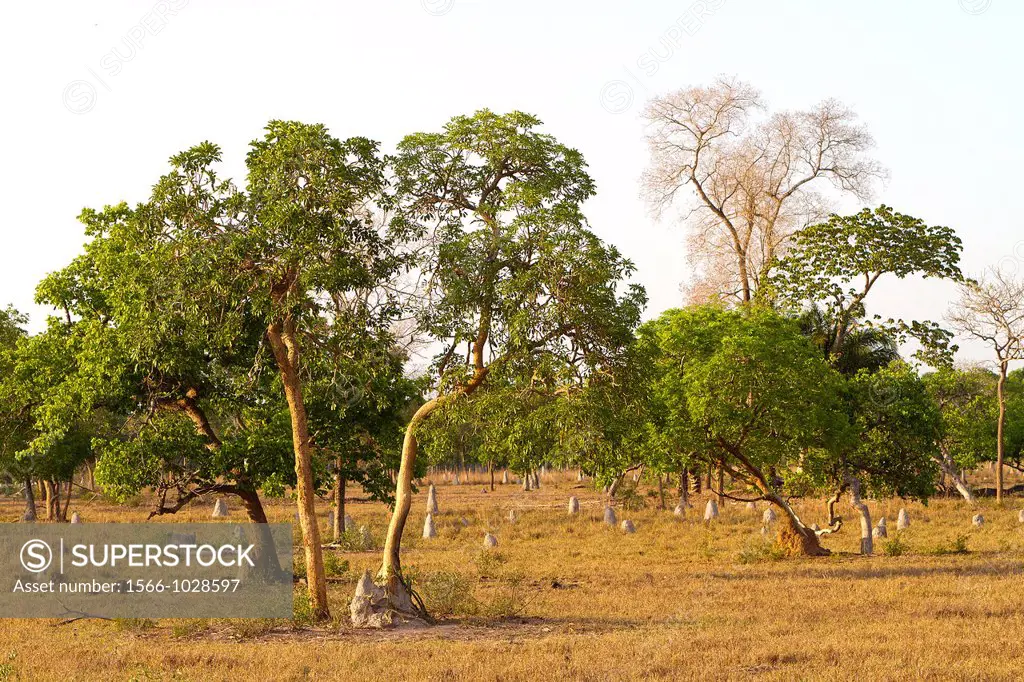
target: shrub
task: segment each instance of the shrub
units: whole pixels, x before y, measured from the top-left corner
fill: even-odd
[[[373,550],[374,546],[368,546],[364,540],[361,533],[356,530],[346,530],[340,535],[338,540],[333,544],[345,551],[354,552]]]
[[[901,556],[909,551],[909,546],[903,539],[903,534],[898,532],[891,538],[885,541],[882,546],[885,555],[893,557]]]
[[[503,553],[497,551],[484,549],[479,551],[474,559],[475,564],[478,572],[481,577],[495,577],[501,566],[508,560]]]
[[[301,588],[293,591],[293,602],[292,617],[289,623],[293,629],[298,629],[314,624],[314,619],[307,589]],[[325,564],[327,555],[325,553]]]
[[[5,682],[8,680],[18,679],[18,672],[13,662],[14,662],[17,656],[16,651],[10,651],[7,656],[7,662],[0,664],[0,682]]]
[[[954,554],[965,554],[969,553],[968,544],[968,535],[962,534],[957,536],[952,543],[944,543],[932,548],[928,553],[940,556]]]
[[[786,557],[786,551],[776,542],[761,538],[748,542],[737,556],[737,560],[742,564],[749,564],[770,562],[780,560]]]
[[[417,588],[429,613],[438,617],[446,617],[456,615],[471,615],[476,613],[478,605],[472,593],[472,588],[468,579],[461,574],[453,571],[443,571],[427,575],[421,582]]]
[[[698,547],[699,552],[702,557],[706,559],[711,559],[716,555],[717,551],[714,547],[713,543],[714,537],[710,527],[707,527],[702,534]]]
[[[327,576],[337,577],[342,576],[348,572],[350,567],[348,560],[342,559],[338,553],[330,550],[323,552],[324,569]]]

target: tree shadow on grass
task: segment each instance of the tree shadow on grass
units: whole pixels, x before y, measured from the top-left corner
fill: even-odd
[[[881,557],[863,558],[856,554],[842,555],[850,559],[838,564],[823,560],[817,565],[802,565],[798,567],[786,567],[782,570],[748,570],[729,572],[713,571],[706,575],[713,579],[727,581],[759,581],[778,577],[783,574],[788,578],[861,580],[872,580],[894,578],[928,578],[942,576],[966,577],[975,576],[1024,576],[1024,565],[1019,560],[1002,556],[994,552],[971,552],[966,554],[951,555],[946,557],[929,557],[919,555],[911,558],[930,558],[948,560],[947,564],[932,566],[908,565],[907,560]],[[964,558],[973,559],[970,563],[963,563]],[[879,558],[887,563],[879,563]]]

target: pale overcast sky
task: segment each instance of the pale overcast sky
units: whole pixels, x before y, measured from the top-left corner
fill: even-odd
[[[84,236],[75,218],[83,206],[142,200],[172,154],[205,138],[221,144],[232,167],[240,169],[246,145],[272,117],[325,123],[337,136],[364,135],[381,141],[388,150],[406,133],[438,129],[450,116],[483,108],[534,112],[546,122],[546,130],[585,153],[600,193],[586,208],[595,230],[634,260],[651,299],[648,317],[679,303],[687,269],[682,227],[652,221],[638,197],[638,180],[647,160],[638,112],[647,98],[684,86],[707,83],[718,74],[736,75],[760,88],[773,108],[805,108],[826,97],[836,97],[856,109],[877,140],[876,156],[892,173],[874,201],[957,230],[965,242],[964,266],[972,273],[995,263],[1024,266],[1024,235],[1017,203],[1024,143],[1021,80],[1024,4],[1016,0],[876,0],[853,2],[810,0],[634,0],[378,0],[360,3],[319,0],[211,0],[8,2],[0,22],[0,54],[4,78],[4,161],[0,173],[4,236],[0,250],[0,306],[9,302],[34,314],[36,329],[45,313],[31,305],[35,283],[78,253]],[[949,305],[953,287],[932,282],[880,289],[869,306],[881,314],[941,318]],[[979,347],[970,347],[964,357],[988,357]]]

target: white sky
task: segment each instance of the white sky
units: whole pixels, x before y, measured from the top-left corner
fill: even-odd
[[[1017,205],[1024,144],[1021,79],[1024,3],[1012,0],[865,0],[854,3],[813,0],[647,0],[377,0],[373,2],[231,0],[89,1],[5,3],[0,24],[0,55],[4,84],[4,162],[0,168],[3,236],[0,246],[0,306],[9,302],[33,314],[36,329],[45,313],[31,304],[36,281],[77,254],[84,238],[76,217],[83,207],[144,199],[172,154],[207,138],[222,145],[230,165],[240,170],[246,145],[271,117],[326,123],[337,136],[365,135],[390,148],[406,133],[438,129],[451,116],[486,107],[502,112],[516,108],[540,115],[550,133],[585,153],[600,194],[586,208],[595,230],[635,261],[651,300],[648,317],[682,302],[679,286],[688,274],[681,226],[653,222],[638,197],[638,179],[647,161],[638,112],[646,99],[686,85],[707,83],[718,74],[736,75],[762,89],[772,108],[804,108],[826,97],[836,97],[856,109],[877,139],[876,155],[893,176],[874,202],[956,229],[965,242],[964,268],[972,273],[995,263],[1024,266],[1024,235]],[[871,313],[941,319],[954,291],[940,282],[883,286],[869,303]],[[983,348],[967,346],[964,358],[988,358]]]

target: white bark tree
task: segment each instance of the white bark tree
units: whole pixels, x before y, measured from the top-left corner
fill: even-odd
[[[1010,363],[1024,359],[1024,282],[997,268],[991,268],[979,280],[961,285],[960,297],[949,316],[953,324],[961,333],[987,343],[995,353],[998,370],[997,395],[998,408],[997,427],[996,496],[997,505],[1002,503],[1005,438],[1006,404],[1005,387]]]
[[[837,191],[868,199],[875,181],[886,174],[879,164],[866,155],[874,141],[852,111],[835,100],[825,100],[806,111],[782,111],[769,116],[756,116],[766,109],[760,93],[749,84],[721,77],[710,85],[686,88],[651,100],[644,111],[651,161],[643,179],[643,195],[658,218],[673,208],[682,208],[682,216],[689,229],[691,263],[697,272],[690,288],[690,297],[697,302],[716,298],[734,301],[751,301],[775,259],[783,254],[794,231],[826,217],[832,203],[817,187],[830,183]]]

